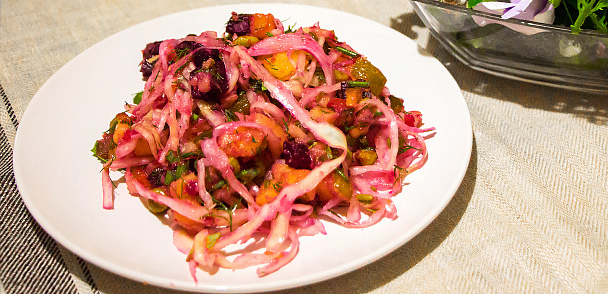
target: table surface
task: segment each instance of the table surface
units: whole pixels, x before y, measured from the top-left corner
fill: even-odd
[[[356,0],[310,0],[282,2],[313,5],[341,10],[371,19],[403,33],[436,58],[449,70],[461,89],[471,114],[474,139],[470,163],[462,184],[447,207],[429,226],[407,243],[380,260],[348,274],[330,280],[283,292],[288,293],[460,293],[464,292],[503,293],[537,292],[542,293],[607,293],[608,286],[608,96],[587,94],[511,80],[475,71],[456,60],[431,36],[407,0],[370,1]],[[40,227],[28,212],[16,188],[12,166],[12,154],[16,130],[29,101],[43,84],[62,66],[83,51],[112,34],[138,23],[170,13],[219,4],[215,1],[107,0],[75,1],[8,0],[0,3],[0,115],[1,119],[0,140],[0,292],[13,293],[178,293],[174,291],[153,287],[115,275],[79,258],[57,243]],[[252,3],[261,1],[225,1],[221,4]]]

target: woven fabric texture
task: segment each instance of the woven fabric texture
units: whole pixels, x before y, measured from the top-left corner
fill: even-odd
[[[281,1],[343,10],[374,20],[401,32],[443,63],[461,87],[472,118],[474,141],[470,164],[460,188],[443,212],[424,230],[409,242],[380,260],[353,272],[327,281],[280,293],[608,293],[608,95],[591,95],[519,82],[474,71],[453,58],[429,33],[407,0],[372,1],[352,0]],[[11,293],[179,293],[175,291],[148,286],[110,273],[77,257],[57,243],[40,227],[29,213],[17,190],[12,168],[12,155],[15,136],[21,118],[30,100],[48,78],[76,55],[112,34],[141,22],[170,13],[218,4],[217,1],[106,0],[76,1],[6,0],[0,4],[0,292]],[[223,1],[224,4],[261,1]]]

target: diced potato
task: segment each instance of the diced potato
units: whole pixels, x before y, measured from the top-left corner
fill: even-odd
[[[369,130],[369,125],[364,125],[362,126],[358,126],[351,128],[348,132],[349,135],[354,138],[358,138],[365,134],[367,134]]]
[[[266,55],[258,57],[258,60],[262,62],[263,66],[276,78],[284,81],[288,81],[295,73],[297,67],[304,68],[307,61],[306,52],[298,50],[294,50],[290,55],[286,54],[289,52],[279,52],[272,55]]]
[[[280,52],[270,56],[265,56],[261,57],[263,66],[276,78],[282,80],[288,80],[293,74],[295,70],[295,67],[290,60],[285,52]]]
[[[122,112],[120,113],[119,113],[114,117],[110,123],[110,130],[119,123],[126,123],[130,125],[132,123],[131,119],[126,113]]]

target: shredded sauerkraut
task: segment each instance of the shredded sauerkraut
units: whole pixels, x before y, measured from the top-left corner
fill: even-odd
[[[237,269],[259,265],[258,276],[270,274],[293,260],[299,249],[299,237],[325,233],[321,218],[351,228],[369,227],[385,218],[396,219],[397,212],[391,198],[400,192],[404,178],[424,165],[427,159],[425,139],[433,135],[434,128],[423,129],[421,112],[404,110],[403,100],[392,95],[385,86],[386,78],[367,58],[336,37],[333,31],[321,28],[318,24],[297,29],[287,28],[271,14],[241,14],[233,13],[222,35],[209,31],[179,39],[170,39],[147,44],[140,67],[145,81],[144,89],[110,123],[110,127],[95,144],[94,155],[103,162],[102,179],[104,209],[113,209],[114,191],[110,171],[123,171],[128,192],[143,199],[150,212],[165,215],[174,231],[174,244],[186,255],[194,280],[197,267],[211,272],[220,268]],[[264,245],[264,250],[230,252],[227,247],[240,244],[254,238]]]

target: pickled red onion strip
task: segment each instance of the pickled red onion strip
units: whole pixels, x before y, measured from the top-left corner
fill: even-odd
[[[248,50],[248,54],[252,56],[266,55],[280,52],[284,52],[296,50],[302,50],[311,54],[317,61],[322,68],[326,79],[326,83],[330,85],[334,83],[334,79],[331,65],[331,61],[323,51],[323,49],[309,34],[297,33],[290,33],[286,34],[283,34],[262,40],[254,45]]]
[[[214,204],[211,195],[210,195],[205,187],[205,170],[204,159],[200,158],[197,162],[197,169],[198,173],[197,180],[198,186],[199,196],[203,201],[205,207],[209,210],[211,210],[214,206]]]
[[[212,249],[216,251],[220,250],[231,244],[235,244],[240,241],[243,241],[250,237],[257,229],[257,228],[261,226],[263,222],[268,220],[275,216],[277,211],[273,205],[263,205],[249,221],[227,235],[224,236],[217,240]]]
[[[246,200],[248,204],[254,207],[258,206],[246,187],[236,178],[229,163],[229,160],[227,156],[219,147],[216,140],[212,138],[213,139],[208,139],[201,142],[201,147],[205,154],[206,160],[203,162],[207,165],[212,166],[221,172],[222,176],[230,185],[238,193]]]
[[[148,144],[148,146],[150,149],[151,154],[156,158],[158,158],[158,151],[157,146],[160,142],[160,139],[158,135],[154,129],[154,132],[140,124],[133,124],[132,129],[138,132],[145,139]]]
[[[128,167],[145,165],[150,163],[154,161],[154,157],[145,157],[129,156],[125,156],[125,157],[118,159],[114,159],[109,166],[110,169],[115,170],[123,168],[128,168]]]
[[[114,207],[114,201],[113,184],[109,174],[109,169],[105,167],[102,171],[102,176],[103,198],[103,208],[106,209],[113,209]]]
[[[266,239],[266,247],[268,251],[272,252],[276,252],[283,243],[287,238],[289,227],[289,223],[291,215],[291,209],[285,211],[280,211],[277,215],[275,219],[271,221],[271,229],[270,233]]]
[[[267,265],[263,267],[256,270],[256,272],[260,277],[265,276],[274,272],[281,268],[293,260],[299,251],[299,247],[300,243],[297,235],[294,230],[289,230],[288,235],[291,242],[290,250],[283,254],[279,257],[275,259]]]
[[[132,152],[133,152],[137,145],[138,141],[138,140],[141,136],[140,135],[136,133],[137,134],[132,134],[128,140],[125,140],[120,143],[116,148],[115,153],[117,158],[121,158],[124,157]]]
[[[204,206],[197,206],[187,201],[180,199],[178,199],[160,194],[146,188],[139,182],[133,179],[130,169],[126,169],[125,176],[127,184],[135,188],[138,194],[146,198],[167,206],[178,213],[196,222],[202,222],[203,217],[209,214],[209,212]]]
[[[279,124],[280,125],[284,124],[289,121],[283,112],[276,105],[263,101],[257,101],[253,103],[252,103],[250,107],[250,113],[253,112],[258,111],[267,113],[271,115]]]

